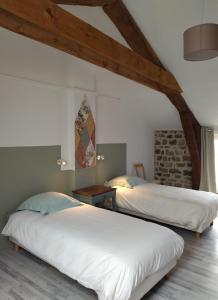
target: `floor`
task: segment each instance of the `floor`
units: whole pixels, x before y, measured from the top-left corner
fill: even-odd
[[[183,230],[172,228],[182,235],[185,240],[185,249],[184,254],[171,276],[168,280],[164,279],[155,287],[154,287],[150,293],[143,297],[143,300],[164,300],[168,299],[175,300],[218,300],[218,218],[213,225],[202,237],[199,241],[195,240],[193,233]],[[50,266],[22,250],[18,254],[12,250],[0,251],[0,300],[97,300],[97,296],[94,292],[83,287],[76,282],[65,276]]]

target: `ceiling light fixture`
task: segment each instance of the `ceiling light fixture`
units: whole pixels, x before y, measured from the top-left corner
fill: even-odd
[[[214,58],[218,56],[218,24],[214,23],[203,23],[205,7],[205,0],[203,2],[202,17],[201,22],[202,24],[194,26],[188,29],[184,33],[184,59],[190,61],[202,61]]]

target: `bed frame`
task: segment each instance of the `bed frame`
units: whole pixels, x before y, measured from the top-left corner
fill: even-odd
[[[158,282],[164,278],[169,279],[171,275],[173,270],[177,264],[177,260],[175,259],[168,264],[163,268],[155,273],[146,278],[133,292],[130,299],[128,300],[139,300],[153,288]],[[24,249],[33,255],[37,256],[36,255],[18,243],[15,239],[11,238],[10,237],[10,241],[14,244],[15,250],[17,252],[22,251],[20,250]],[[44,261],[47,263],[49,262]]]
[[[176,224],[164,222],[163,220],[148,216],[139,212],[135,212],[127,209],[117,207],[117,212],[119,212],[133,217],[137,217],[144,220],[157,222],[159,223],[173,226],[185,229],[190,231],[190,230],[189,228]],[[195,231],[191,230],[192,231],[195,232],[195,236],[196,240],[200,240],[201,238],[201,234],[208,228],[212,226],[213,226],[213,221],[215,220],[211,220],[205,227],[201,228],[201,230]]]

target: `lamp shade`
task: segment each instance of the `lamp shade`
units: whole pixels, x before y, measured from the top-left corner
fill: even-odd
[[[218,24],[210,23],[206,23],[208,24],[202,24],[192,27],[188,29],[184,32],[184,58],[185,60],[194,61],[201,61],[210,59],[214,58],[218,56]]]

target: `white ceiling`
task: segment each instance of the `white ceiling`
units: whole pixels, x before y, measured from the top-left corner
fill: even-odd
[[[211,126],[218,128],[218,86],[217,82],[218,74],[218,58],[209,61],[199,62],[188,62],[183,60],[183,34],[184,30],[193,25],[201,23],[202,17],[203,0],[123,0],[129,10],[159,56],[163,63],[176,77],[184,91],[184,96],[188,104],[202,125]],[[120,90],[120,86],[125,87],[125,94],[133,96],[138,101],[136,105],[141,105],[145,111],[145,115],[148,120],[155,128],[168,127],[179,127],[179,121],[178,115],[175,110],[169,103],[166,98],[162,95],[124,79],[120,79],[120,84],[116,85],[118,94]],[[103,12],[101,8],[97,8],[74,6],[65,6],[66,9],[112,37],[126,46],[126,43],[110,20]],[[218,23],[218,0],[206,0],[206,7],[203,18],[203,22],[214,22]],[[118,77],[114,75],[115,83]],[[128,88],[124,82],[128,83]],[[107,87],[110,88],[110,83]]]
[[[218,86],[217,82],[218,74],[218,58],[209,61],[199,62],[188,62],[183,60],[183,32],[189,27],[201,23],[203,8],[203,0],[138,0],[134,1],[128,0],[123,0],[154,48],[165,65],[176,77],[180,83],[184,91],[184,97],[196,116],[203,125],[218,127]],[[205,10],[203,14],[203,22],[214,22],[218,23],[218,0],[206,0]]]

